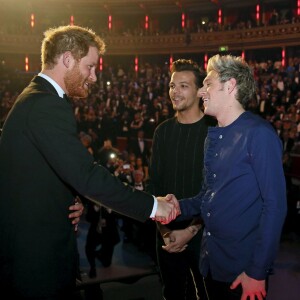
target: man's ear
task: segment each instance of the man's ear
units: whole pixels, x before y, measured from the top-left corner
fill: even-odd
[[[70,68],[72,66],[74,59],[74,58],[70,51],[67,51],[63,53],[63,64],[64,64],[66,68]]]
[[[233,92],[236,86],[236,79],[234,78],[228,79],[226,88],[228,92],[229,93]]]

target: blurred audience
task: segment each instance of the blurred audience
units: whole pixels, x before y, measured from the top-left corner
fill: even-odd
[[[168,84],[170,79],[169,66],[165,64],[161,66],[154,64],[145,63],[140,68],[137,77],[133,67],[118,66],[106,66],[99,76],[98,83],[93,86],[91,95],[83,100],[72,99],[73,106],[78,128],[78,136],[97,161],[129,185],[135,186],[138,181],[139,188],[143,188],[145,182],[148,178],[148,161],[151,154],[151,144],[153,132],[157,125],[174,114],[168,98]],[[257,82],[257,96],[250,103],[248,109],[267,119],[273,126],[279,136],[282,140],[285,153],[283,161],[288,171],[291,162],[290,154],[300,154],[300,84],[299,80],[300,62],[300,57],[289,58],[286,68],[280,62],[271,60],[259,62],[253,60],[248,62],[251,66]],[[11,70],[0,69],[0,128],[1,128],[17,96],[27,83],[28,78],[22,78]],[[123,218],[124,241],[135,241],[133,221]],[[141,249],[146,242],[141,237],[140,232],[137,233]],[[119,138],[126,139],[121,149],[118,143]],[[153,231],[146,224],[145,230]]]

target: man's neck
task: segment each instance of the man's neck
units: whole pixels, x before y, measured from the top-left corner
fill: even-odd
[[[241,114],[245,112],[245,109],[241,107],[239,107],[239,108],[227,113],[226,112],[222,112],[222,114],[219,118],[218,116],[217,119],[219,127],[224,127],[228,126],[233,123],[236,119],[238,119]]]
[[[177,112],[176,116],[179,123],[186,124],[192,124],[198,122],[204,115],[200,108],[198,110],[188,111],[181,111]]]
[[[67,92],[65,86],[64,80],[63,77],[63,71],[57,66],[56,66],[52,69],[45,69],[45,68],[41,70],[41,74],[42,73],[46,75],[56,82],[64,91],[66,94]]]

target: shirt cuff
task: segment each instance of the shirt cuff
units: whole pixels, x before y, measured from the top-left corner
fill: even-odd
[[[153,195],[154,201],[154,203],[153,208],[151,213],[150,218],[155,218],[156,212],[157,212],[158,202],[156,197],[154,196]]]

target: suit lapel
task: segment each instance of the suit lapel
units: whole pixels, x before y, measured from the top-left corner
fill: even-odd
[[[57,92],[53,85],[48,81],[42,77],[40,76],[35,76],[32,80],[30,86],[29,84],[29,88],[32,88],[37,90],[41,92],[44,92],[49,93],[58,97],[61,101],[62,99]],[[70,104],[70,99],[64,93],[64,97],[63,99],[66,100],[66,102]]]
[[[49,82],[45,79],[39,76],[35,76],[32,80],[31,83],[38,85],[36,86],[38,90],[47,92],[52,94],[58,96],[58,94],[56,90],[50,82]]]

